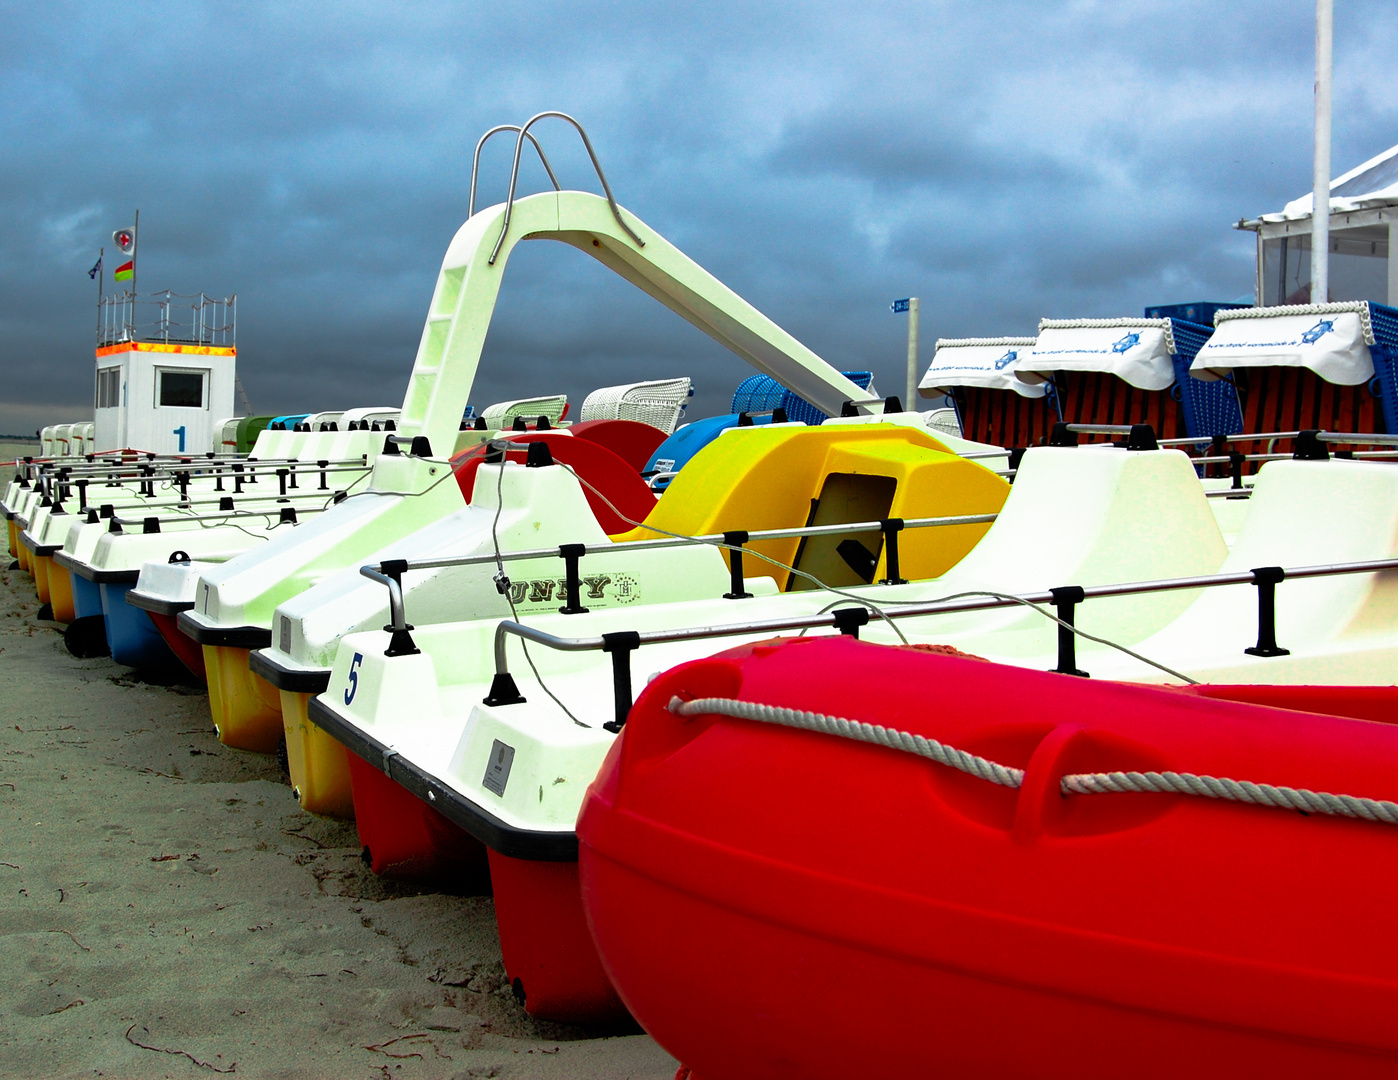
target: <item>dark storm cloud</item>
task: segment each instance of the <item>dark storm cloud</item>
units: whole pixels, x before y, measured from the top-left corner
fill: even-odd
[[[1309,188],[1312,38],[1310,3],[1136,3],[541,5],[502,7],[277,4],[4,8],[8,44],[0,64],[0,208],[9,227],[0,264],[0,428],[23,430],[90,407],[93,292],[85,273],[113,230],[142,207],[140,288],[239,295],[240,372],[257,408],[285,410],[400,401],[443,250],[465,215],[471,149],[483,129],[552,107],[585,122],[621,202],[833,363],[874,369],[885,391],[900,389],[903,321],[886,310],[894,296],[924,297],[924,336],[1031,332],[1040,315],[1127,315],[1150,303],[1250,293],[1252,240],[1228,225],[1275,208]],[[564,388],[576,402],[595,385],[682,373],[695,377],[701,411],[719,409],[747,368],[702,335],[570,247],[531,243],[513,255],[474,395],[476,402]],[[1398,140],[1398,109],[1383,77],[1398,18],[1375,0],[1341,4],[1337,20],[1336,172]],[[563,183],[596,189],[586,158],[562,126],[540,129]],[[503,197],[510,149],[501,139],[483,161],[483,203]],[[544,173],[527,159],[522,190],[538,190]]]

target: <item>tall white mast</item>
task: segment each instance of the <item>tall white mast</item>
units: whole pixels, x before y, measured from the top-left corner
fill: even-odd
[[[1333,0],[1316,0],[1316,62],[1311,281],[1311,303],[1326,303],[1329,297],[1328,276],[1332,106]]]

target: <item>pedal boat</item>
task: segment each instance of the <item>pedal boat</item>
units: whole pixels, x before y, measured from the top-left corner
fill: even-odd
[[[382,796],[402,788],[488,845],[506,969],[530,1011],[544,1017],[601,1018],[617,1007],[599,966],[591,962],[576,891],[574,823],[583,792],[615,737],[615,656],[529,647],[548,692],[534,679],[514,636],[503,640],[515,695],[501,694],[495,659],[497,620],[416,626],[411,635],[418,653],[388,655],[391,635],[379,630],[341,638],[326,692],[310,701],[309,718],[353,751],[355,814],[362,835],[389,834],[406,815],[401,803]],[[1195,473],[1182,452],[1042,447],[1028,452],[1000,516],[970,554],[930,582],[849,587],[850,603],[933,597],[975,587],[982,573],[1032,580],[1130,580],[1212,572],[1224,556],[1223,544]],[[614,640],[635,679],[713,650],[708,642],[656,643],[626,654],[624,644],[633,633],[742,623],[776,617],[811,617],[833,604],[823,591],[799,591],[739,600],[713,599],[528,618],[529,629],[561,637]],[[1188,599],[1156,594],[1134,600],[1134,621],[1106,605],[1094,617],[1084,606],[1083,625],[1135,627],[1138,637],[1173,619]],[[1055,635],[1037,612],[982,615],[987,638],[1029,636],[1051,658]],[[677,475],[665,499],[679,492],[710,447]],[[397,785],[359,782],[372,769]],[[1153,527],[1167,516],[1179,522],[1173,535]],[[549,696],[550,691],[572,710],[576,723]]]
[[[1099,682],[827,636],[744,645],[664,672],[646,688],[586,797],[578,823],[581,896],[605,972],[637,1020],[699,1080],[769,1080],[858,1076],[1176,1076],[1201,1069],[1215,1075],[1390,1077],[1398,1067],[1398,945],[1380,898],[1397,889],[1398,688],[1288,688],[1283,708],[1246,702],[1253,687],[1214,688],[1229,701],[1172,690]]]
[[[204,648],[213,715],[223,735],[241,744],[244,726],[272,738],[279,736],[279,701],[260,699],[247,671],[249,651],[269,645],[275,607],[332,573],[361,564],[365,558],[465,505],[465,497],[451,479],[448,454],[454,449],[509,254],[522,239],[555,239],[577,247],[645,290],[743,358],[783,377],[798,393],[834,412],[860,390],[640,221],[607,199],[577,191],[556,191],[517,199],[478,211],[461,226],[446,252],[406,391],[397,434],[375,463],[367,491],[350,497],[287,536],[227,562],[201,579],[195,607],[178,615],[178,627]]]

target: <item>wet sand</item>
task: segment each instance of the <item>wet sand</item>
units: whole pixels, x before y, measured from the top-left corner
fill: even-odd
[[[376,878],[363,865],[354,826],[301,812],[274,759],[224,748],[213,738],[203,689],[145,683],[109,660],[74,660],[51,623],[40,622],[30,576],[14,569],[0,574],[0,1075],[26,1077],[264,1077],[429,1078],[522,1077],[671,1080],[677,1064],[647,1036],[536,1023],[516,1003],[504,978],[491,899],[429,891]]]

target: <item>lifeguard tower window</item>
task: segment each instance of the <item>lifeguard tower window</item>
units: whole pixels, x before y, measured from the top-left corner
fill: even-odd
[[[157,404],[162,407],[203,408],[205,401],[205,372],[195,372],[159,370],[157,384]]]
[[[120,399],[121,385],[120,375],[122,370],[118,367],[113,367],[98,370],[97,374],[96,397],[96,409],[119,407],[121,403]]]

